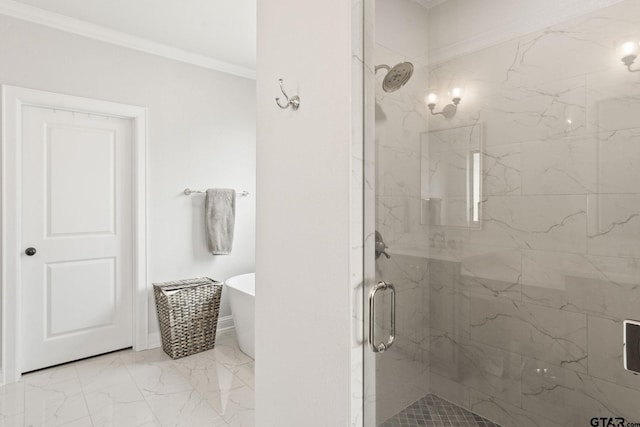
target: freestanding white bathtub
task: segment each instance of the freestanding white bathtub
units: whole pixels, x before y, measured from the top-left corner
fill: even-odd
[[[255,358],[254,353],[255,299],[255,273],[251,273],[231,277],[225,281],[236,331],[240,348],[242,351],[253,359]]]

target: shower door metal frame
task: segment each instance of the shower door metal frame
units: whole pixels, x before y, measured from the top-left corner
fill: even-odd
[[[377,426],[376,413],[376,354],[367,344],[371,341],[368,321],[371,317],[370,308],[368,297],[377,284],[375,270],[375,199],[376,195],[375,182],[376,165],[375,160],[375,87],[376,79],[375,75],[374,50],[375,41],[374,36],[375,0],[363,0],[363,25],[362,29],[363,69],[363,102],[362,106],[363,122],[362,180],[363,226],[363,283],[361,291],[362,305],[361,331],[363,339],[362,352],[362,410],[361,427],[373,427]]]

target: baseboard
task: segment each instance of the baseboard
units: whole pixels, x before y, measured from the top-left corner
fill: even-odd
[[[219,317],[218,320],[217,330],[220,331],[229,329],[234,328],[234,324],[232,315],[228,315],[230,316]]]
[[[161,346],[161,340],[160,331],[156,332],[149,333],[148,338],[148,349],[150,349],[157,348]]]
[[[229,316],[219,317],[218,320],[217,330],[220,331],[226,330],[234,328],[233,318],[230,314]],[[153,332],[148,335],[148,349],[157,348],[161,346],[161,338],[159,330],[158,332]]]

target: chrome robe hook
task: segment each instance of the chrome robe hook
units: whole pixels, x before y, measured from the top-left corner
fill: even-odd
[[[279,79],[280,88],[287,102],[284,105],[280,103],[280,98],[275,98],[275,100],[277,104],[281,109],[285,109],[291,106],[294,111],[298,109],[300,104],[300,99],[297,95],[290,98],[288,96],[285,91],[283,87],[283,79]]]

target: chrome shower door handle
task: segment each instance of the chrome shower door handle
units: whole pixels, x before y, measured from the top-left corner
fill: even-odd
[[[395,289],[394,285],[388,282],[381,281],[370,291],[369,298],[369,344],[373,352],[384,352],[392,345],[395,339]],[[391,329],[388,341],[376,343],[375,334],[375,299],[377,291],[388,290],[391,292]]]

